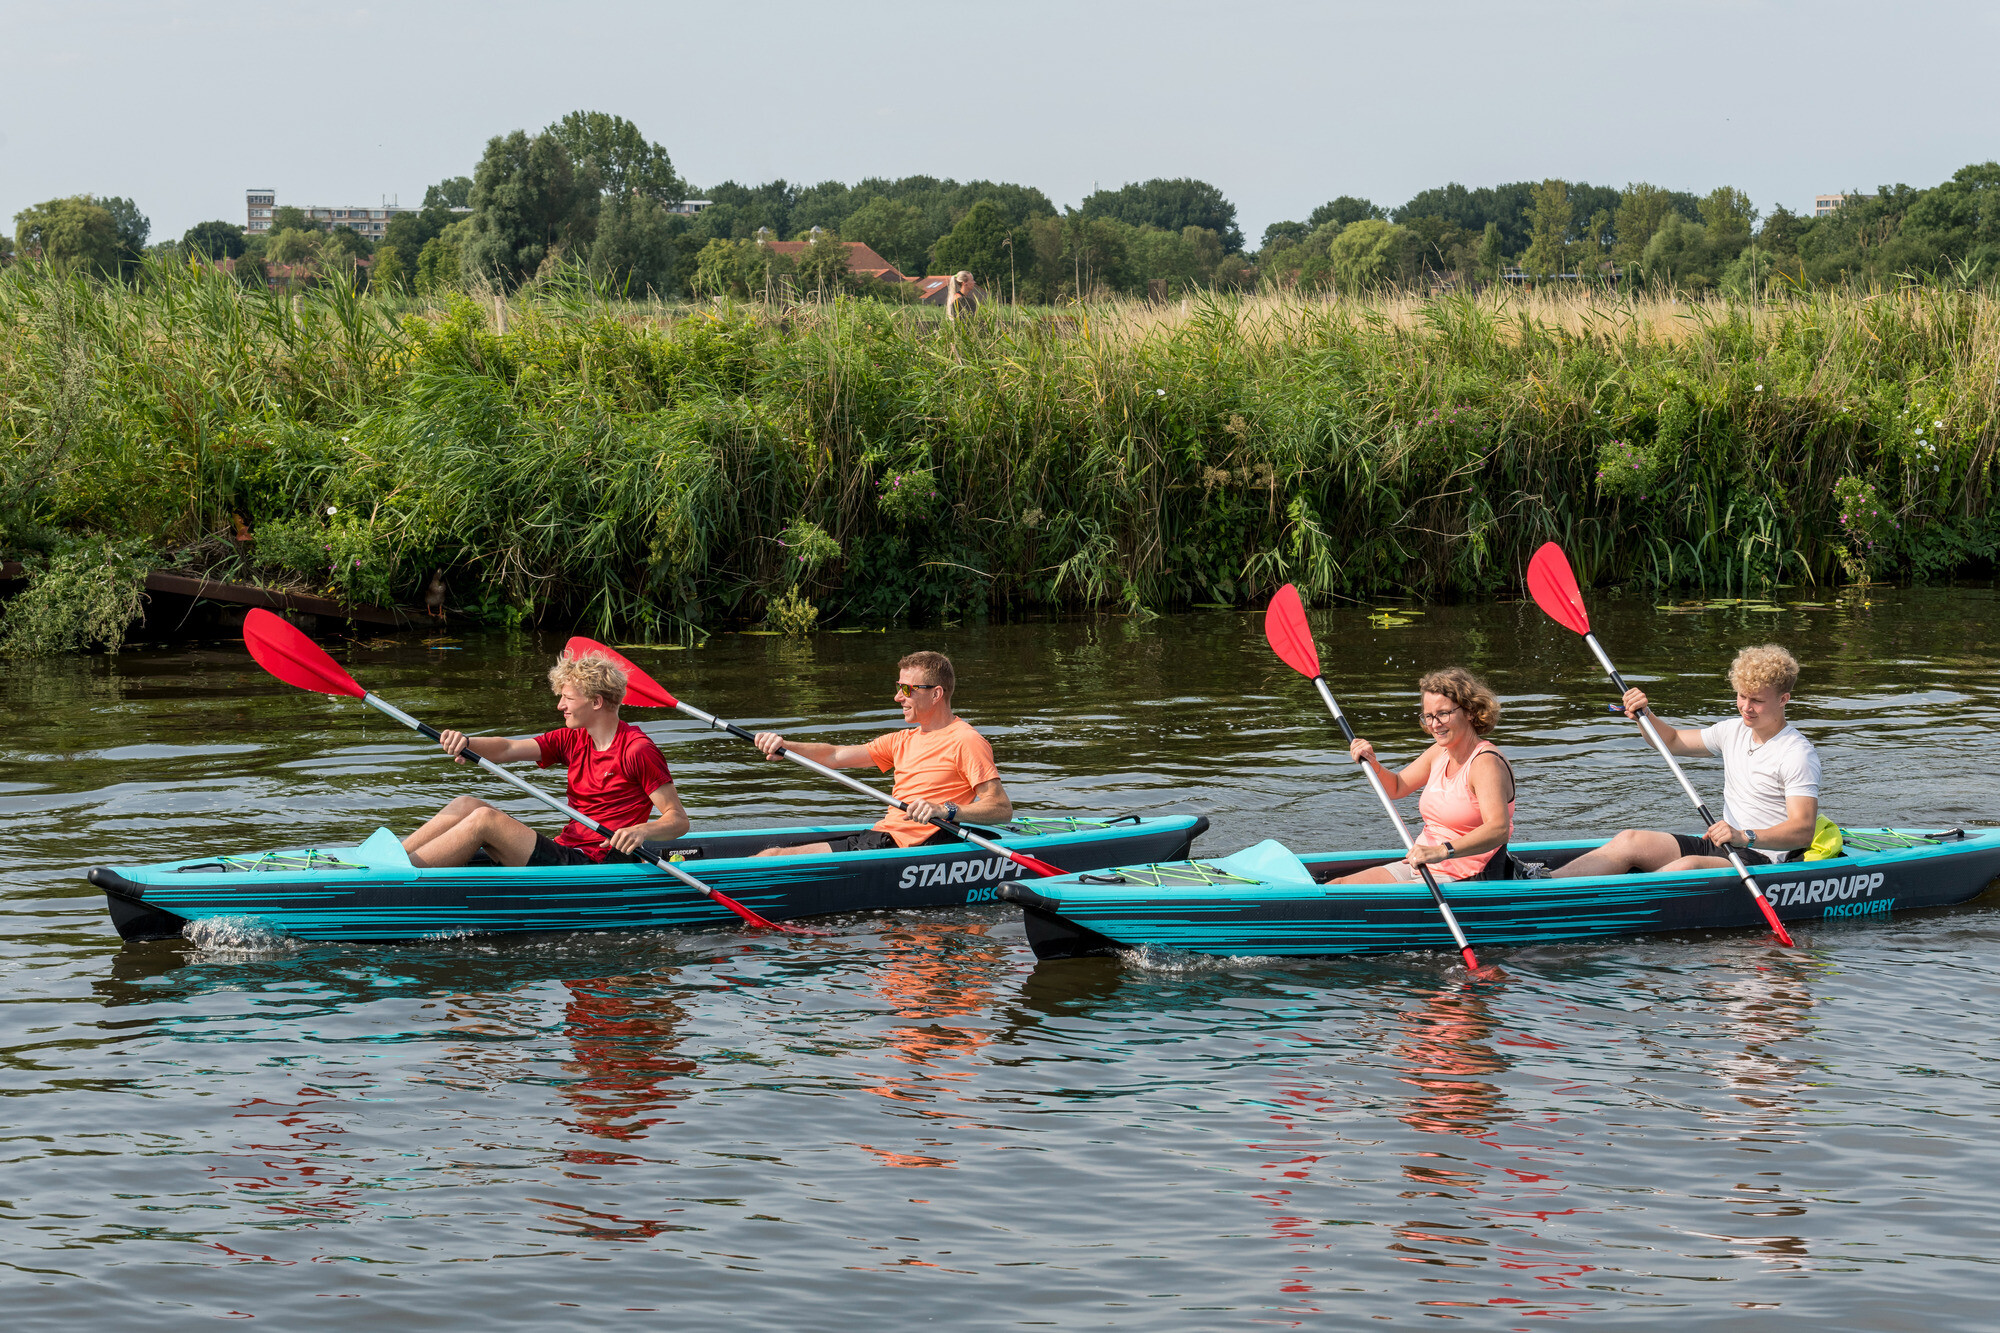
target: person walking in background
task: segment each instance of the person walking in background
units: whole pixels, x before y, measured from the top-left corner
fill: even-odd
[[[952,320],[970,316],[976,312],[979,304],[978,290],[972,272],[962,270],[948,279],[946,309],[948,318]]]

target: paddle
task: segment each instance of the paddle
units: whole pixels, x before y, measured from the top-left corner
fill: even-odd
[[[1527,584],[1534,601],[1550,617],[1582,637],[1622,695],[1628,687],[1592,631],[1570,563],[1559,544],[1548,541],[1532,556],[1527,573]],[[1638,714],[1642,731],[1668,764],[1708,827],[1716,823],[1715,818],[1688,779],[1647,710]],[[1786,947],[1796,946],[1734,847],[1724,848],[1743,884],[1757,904],[1775,937]]]
[[[1351,745],[1356,737],[1324,679],[1315,645],[1296,586],[1287,583],[1274,595],[1267,609],[1265,624],[1266,638],[1279,657],[1295,670],[1312,681]],[[1479,971],[1477,959],[1429,866],[1419,864],[1418,869],[1469,970]],[[1407,850],[1415,845],[1411,834],[1375,770],[1364,761],[1358,761]]]
[[[677,699],[640,668],[610,648],[580,635],[570,638],[566,649],[575,656],[600,655],[617,664],[627,674],[627,703],[642,707],[672,707],[710,727],[754,743],[753,733]],[[985,850],[1004,857],[1037,876],[1057,876],[1069,873],[1050,863],[992,842],[939,815],[928,822]],[[802,766],[842,784],[880,804],[907,811],[907,804],[847,775],[781,746],[778,753]]]
[[[253,658],[268,672],[289,685],[308,691],[357,698],[403,725],[436,741],[441,733],[362,688],[319,647],[298,630],[271,612],[253,608],[246,616],[243,636]],[[799,934],[824,933],[770,921],[697,879],[663,856],[641,848],[637,855],[705,895],[755,927]],[[469,751],[465,753],[483,768],[595,832],[607,836],[613,831],[498,765]]]

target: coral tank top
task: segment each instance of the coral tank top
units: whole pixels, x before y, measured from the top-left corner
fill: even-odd
[[[1434,845],[1467,837],[1485,822],[1469,780],[1470,767],[1482,752],[1500,753],[1491,742],[1482,740],[1455,775],[1446,777],[1449,755],[1443,755],[1434,763],[1419,802],[1426,842]],[[1479,876],[1499,848],[1477,854],[1454,858],[1434,864],[1433,871],[1459,880]],[[1515,800],[1507,801],[1508,839],[1512,837]]]

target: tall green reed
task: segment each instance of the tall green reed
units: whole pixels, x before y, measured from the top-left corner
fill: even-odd
[[[1744,592],[1778,582],[1832,582],[1848,571],[1933,577],[1991,563],[1999,538],[1991,507],[2000,305],[1986,293],[1940,288],[1813,294],[1758,304],[1685,304],[1669,294],[1348,300],[1194,299],[1182,310],[1106,303],[950,325],[929,312],[845,301],[793,308],[626,304],[580,281],[550,282],[510,300],[501,332],[490,300],[378,301],[339,279],[295,296],[246,291],[203,269],[150,268],[136,287],[104,287],[19,266],[0,275],[0,437],[18,510],[62,531],[142,533],[162,551],[193,551],[234,520],[320,523],[374,586],[412,596],[432,571],[445,571],[459,601],[514,615],[565,614],[606,630],[679,635],[722,617],[755,615],[779,592],[814,599],[824,618],[976,614],[1038,605],[1154,609],[1192,602],[1252,603],[1288,579],[1314,599],[1471,594],[1514,586],[1535,545],[1562,540],[1587,579]],[[842,553],[798,580],[778,537],[801,522],[822,527]],[[1880,540],[1864,544],[1836,497],[1842,482],[1872,485],[1889,512]],[[1643,490],[1602,475],[1605,457],[1643,458]]]

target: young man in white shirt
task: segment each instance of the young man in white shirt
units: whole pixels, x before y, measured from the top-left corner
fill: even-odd
[[[1811,844],[1817,820],[1821,765],[1813,745],[1786,720],[1786,710],[1800,667],[1789,651],[1772,644],[1742,649],[1730,670],[1739,716],[1702,729],[1674,729],[1655,718],[1671,752],[1680,756],[1716,755],[1724,760],[1724,816],[1700,837],[1636,829],[1623,830],[1604,846],[1581,855],[1553,872],[1555,877],[1727,868],[1726,846],[1735,848],[1750,867],[1785,860]],[[1649,705],[1646,694],[1634,687],[1623,696],[1626,714],[1632,717]]]

